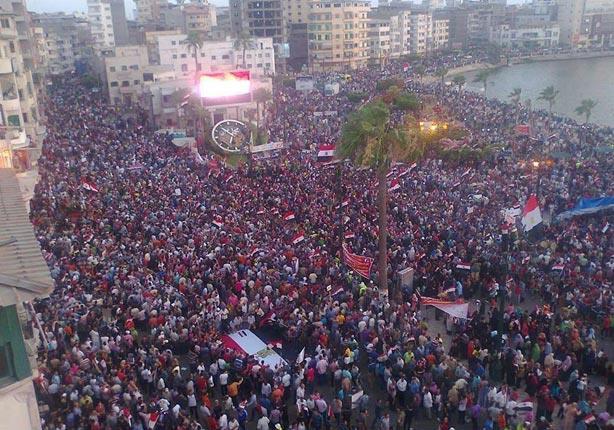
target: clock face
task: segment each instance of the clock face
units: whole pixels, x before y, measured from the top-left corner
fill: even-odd
[[[223,150],[229,152],[241,152],[246,150],[251,141],[251,131],[247,125],[239,121],[230,119],[221,121],[214,126],[211,133],[213,141]]]

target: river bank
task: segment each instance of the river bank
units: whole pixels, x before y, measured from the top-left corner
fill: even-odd
[[[488,63],[481,62],[470,64],[448,70],[447,79],[462,74],[484,69],[494,69],[514,65],[531,63],[536,62],[563,61],[570,60],[614,57],[614,51],[600,51],[598,52],[586,52],[566,53],[543,55],[533,55],[510,58],[510,65],[504,64],[495,65]],[[441,79],[433,75],[428,75],[423,80],[428,83]]]

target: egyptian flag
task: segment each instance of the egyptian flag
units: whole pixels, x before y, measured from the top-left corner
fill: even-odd
[[[347,232],[347,234],[346,232],[344,236],[345,238],[346,239],[350,239],[355,238],[355,234],[351,232]]]
[[[322,162],[326,162],[331,161],[334,155],[335,150],[335,146],[333,145],[320,145],[318,149],[317,158],[318,161]]]
[[[234,178],[234,176],[231,172],[225,179],[225,183],[227,183]]]
[[[563,271],[564,269],[564,265],[562,264],[556,264],[558,265],[554,265],[552,268],[553,271]]]
[[[388,190],[389,192],[393,192],[401,188],[400,184],[398,179],[393,179]]]
[[[212,222],[213,224],[219,228],[222,228],[223,224],[223,220],[221,216],[215,216],[213,221]]]
[[[292,243],[293,244],[295,245],[300,243],[305,240],[305,237],[303,232],[300,232],[293,236]]]
[[[154,429],[159,419],[160,415],[157,411],[156,411],[149,413],[148,422],[148,427],[150,430]]]
[[[295,215],[294,212],[290,211],[287,211],[284,216],[284,220],[288,221],[293,220],[295,219]]]
[[[457,270],[458,269],[463,270],[470,270],[470,264],[466,262],[461,262],[456,265]]]
[[[530,128],[528,124],[519,124],[515,126],[515,130],[516,134],[523,135],[528,135],[530,132]]]
[[[404,63],[403,66],[403,72],[407,72],[409,70],[410,66],[410,64],[408,63]]]
[[[95,184],[91,181],[85,180],[85,178],[82,182],[82,186],[85,190],[98,193],[100,191],[99,190]]]
[[[532,194],[528,199],[523,209],[521,222],[524,228],[525,233],[526,232],[531,230],[542,222],[542,218],[540,209],[536,195]]]

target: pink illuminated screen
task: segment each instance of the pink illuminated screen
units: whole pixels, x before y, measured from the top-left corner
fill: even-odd
[[[231,97],[245,95],[250,93],[250,71],[232,71],[230,72],[211,73],[201,74],[199,82],[199,88],[200,96],[207,99],[214,99]]]

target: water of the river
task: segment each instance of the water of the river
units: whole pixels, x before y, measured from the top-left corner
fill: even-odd
[[[614,127],[614,56],[605,58],[581,59],[527,63],[501,68],[488,78],[487,97],[496,97],[502,100],[509,101],[508,95],[516,86],[522,89],[521,101],[531,98],[533,107],[547,109],[547,102],[537,101],[540,91],[551,84],[560,91],[553,109],[556,112],[583,122],[584,118],[578,116],[575,112],[575,108],[580,105],[581,100],[591,98],[598,101],[598,105],[594,108],[590,121],[602,125]],[[483,93],[483,87],[481,83],[472,82],[477,72],[465,73],[467,81],[466,89]]]

